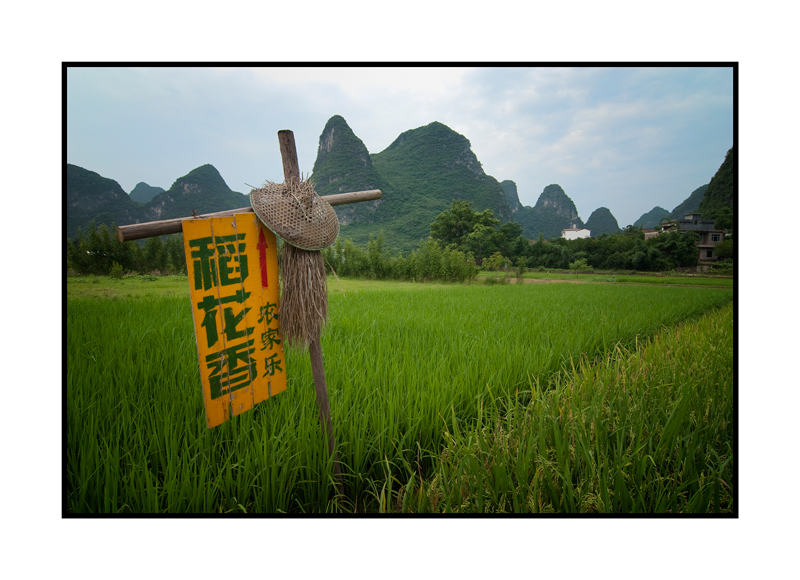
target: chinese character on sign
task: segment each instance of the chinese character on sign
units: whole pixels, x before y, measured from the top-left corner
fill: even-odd
[[[207,420],[210,428],[217,425],[286,388],[284,355],[279,320],[278,289],[276,283],[268,288],[267,279],[277,279],[276,237],[259,223],[255,214],[238,214],[233,218],[189,219],[182,222],[189,274],[192,306]],[[262,275],[250,276],[251,267]]]

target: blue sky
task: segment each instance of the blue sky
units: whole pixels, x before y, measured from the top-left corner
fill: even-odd
[[[468,138],[485,172],[499,180],[515,180],[523,205],[534,205],[545,186],[557,182],[572,199],[585,222],[597,207],[608,207],[623,228],[657,205],[671,211],[696,188],[710,181],[733,142],[733,72],[731,68],[669,67],[477,67],[288,67],[268,68],[145,67],[68,69],[67,79],[67,161],[118,181],[127,193],[140,181],[167,189],[173,181],[206,162],[215,166],[232,189],[245,193],[267,180],[283,181],[276,131],[290,128],[295,135],[301,172],[312,171],[321,132],[330,116],[341,114],[372,154],[382,151],[402,132],[438,120]]]

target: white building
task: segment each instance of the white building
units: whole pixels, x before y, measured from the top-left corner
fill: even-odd
[[[574,223],[572,228],[566,229],[562,229],[561,234],[562,238],[566,239],[571,240],[582,238],[586,238],[590,237],[591,233],[590,229],[580,228],[576,228]]]

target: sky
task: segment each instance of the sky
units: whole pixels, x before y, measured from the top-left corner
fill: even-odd
[[[287,128],[294,132],[301,172],[311,173],[322,131],[329,117],[340,114],[372,154],[385,150],[402,132],[438,121],[466,137],[486,173],[501,181],[508,179],[516,182],[521,203],[532,207],[547,184],[559,184],[575,204],[584,223],[599,206],[608,208],[623,228],[657,206],[671,211],[700,186],[709,183],[734,141],[733,71],[731,67],[654,66],[512,67],[415,66],[411,67],[292,67],[77,67],[66,70],[66,161],[115,180],[129,193],[140,182],[168,189],[174,181],[206,162],[216,167],[230,188],[243,194],[267,181],[284,181],[276,132]]]

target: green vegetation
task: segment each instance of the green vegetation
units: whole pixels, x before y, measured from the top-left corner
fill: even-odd
[[[510,210],[514,213],[522,208],[518,195],[517,186],[515,182],[511,180],[503,180],[500,184],[504,194],[505,198]]]
[[[650,228],[655,228],[660,225],[662,219],[669,217],[670,212],[660,206],[656,206],[650,211],[642,215],[639,219],[634,222],[633,226],[641,229]]]
[[[65,509],[68,513],[257,512],[503,511],[693,512],[731,509],[731,321],[730,308],[708,328],[702,314],[730,304],[733,290],[615,285],[542,284],[445,286],[344,280],[330,282],[331,317],[322,339],[338,452],[345,477],[345,498],[333,503],[332,469],[320,430],[308,355],[287,349],[288,390],[213,430],[206,429],[190,306],[186,295],[98,299],[67,296]],[[669,329],[687,319],[699,322],[672,334]],[[642,349],[657,332],[664,336]]]
[[[491,209],[494,215],[503,221],[511,220],[511,212],[505,199],[503,189],[497,181],[484,173],[466,138],[438,122],[405,132],[382,152],[365,156],[366,148],[350,129],[343,118],[337,115],[329,120],[320,138],[320,147],[312,178],[319,194],[324,195],[350,190],[382,189],[382,200],[346,207],[337,207],[341,235],[362,247],[381,230],[385,231],[388,251],[407,253],[416,248],[419,241],[427,239],[431,222],[456,199],[472,202],[480,210]]]
[[[250,205],[249,197],[231,190],[227,185],[219,173],[212,165],[206,164],[191,171],[186,175],[176,180],[168,190],[158,195],[148,204],[144,206],[144,214],[141,221],[159,220],[192,216],[194,211],[199,214],[221,211],[246,207]]]
[[[542,233],[537,243],[530,243],[523,237],[518,224],[511,222],[501,225],[488,210],[479,213],[472,211],[470,203],[454,201],[450,209],[441,213],[431,226],[431,237],[444,246],[450,246],[473,255],[479,265],[487,257],[498,251],[510,264],[516,264],[520,258],[524,258],[528,268],[568,269],[571,264],[579,263],[595,269],[616,270],[668,271],[678,267],[688,267],[698,265],[698,253],[695,244],[697,237],[693,232],[667,233],[645,240],[641,229],[630,227],[618,235],[601,234],[598,238],[583,238],[570,241],[560,237],[545,240]]]
[[[576,363],[572,373],[559,379],[553,389],[534,383],[531,392],[482,401],[475,424],[465,427],[454,418],[446,423],[446,445],[438,455],[433,476],[423,479],[411,474],[408,483],[398,489],[394,503],[403,511],[481,513],[728,513],[734,513],[733,396],[733,309],[730,305],[701,319],[663,332],[632,350],[618,347],[607,353],[599,365],[584,357]]]
[[[161,192],[145,204],[136,203],[122,189],[116,181],[102,177],[96,173],[68,163],[66,172],[67,208],[67,239],[74,239],[78,234],[78,228],[86,231],[92,221],[98,226],[105,224],[107,228],[114,224],[128,224],[191,216],[194,210],[199,214],[239,208],[249,206],[249,198],[228,188],[218,171],[212,166],[207,164],[197,168],[175,181],[169,190]]]
[[[522,234],[529,239],[534,239],[541,233],[546,238],[556,238],[561,236],[561,230],[574,227],[583,228],[584,224],[578,216],[577,210],[573,202],[559,185],[551,184],[544,188],[534,207],[524,206],[514,214],[514,220],[522,225]]]
[[[139,182],[130,193],[130,199],[136,202],[144,204],[150,202],[155,197],[166,190],[162,189],[164,188],[151,186],[143,182]]]
[[[67,277],[67,299],[78,298],[131,298],[154,297],[181,296],[188,298],[190,294],[189,283],[187,275],[164,275],[160,276],[148,275],[127,274],[119,278],[92,275],[86,276],[73,276]]]
[[[182,234],[149,238],[141,243],[131,241],[121,242],[111,232],[116,228],[112,221],[110,229],[103,223],[98,229],[92,220],[85,235],[79,226],[75,240],[66,240],[66,264],[68,269],[80,274],[108,275],[116,263],[123,273],[145,273],[156,271],[161,273],[174,272],[187,272]]]
[[[562,271],[539,271],[527,272],[522,275],[523,280],[560,281],[578,283],[648,284],[663,285],[722,287],[733,288],[733,277],[685,275],[640,275],[620,274],[613,272],[598,272],[591,270],[586,273],[575,273],[579,268]],[[498,272],[480,271],[475,280],[480,281],[484,279],[505,277],[506,273]]]
[[[616,234],[621,232],[617,221],[608,208],[600,207],[592,213],[589,219],[586,223],[585,227],[591,231],[591,236],[596,238],[603,234]]]
[[[710,182],[697,211],[702,214],[704,219],[716,219],[716,229],[733,229],[734,168],[735,151],[732,147],[727,153],[722,164]]]
[[[102,177],[96,173],[68,163],[66,169],[66,238],[75,238],[79,227],[85,229],[93,219],[97,224],[104,223],[109,225],[113,222],[121,224],[133,223],[138,220],[142,212],[142,206],[132,200],[116,181]]]
[[[422,282],[437,280],[453,282],[464,282],[474,279],[479,270],[472,255],[451,247],[441,247],[433,238],[420,242],[420,247],[406,256],[391,257],[384,248],[384,236],[382,231],[377,238],[370,238],[366,252],[347,239],[343,247],[339,238],[334,246],[323,250],[327,270],[338,275],[387,280],[408,280]]]
[[[685,215],[696,212],[703,198],[708,185],[708,183],[695,189],[686,200],[673,209],[669,216],[666,216],[671,220],[677,220],[682,219]]]
[[[361,140],[356,136],[341,116],[335,115],[329,119],[320,137],[320,145],[313,169],[313,178],[316,190],[321,195],[328,195],[345,192],[381,189],[381,178],[372,166],[368,150]],[[363,208],[363,205],[355,204],[353,208]],[[337,212],[348,208],[337,207]]]
[[[570,240],[559,238],[545,240],[542,234],[536,243],[531,243],[521,234],[521,226],[515,222],[500,223],[490,210],[474,211],[470,202],[454,200],[449,209],[441,212],[430,226],[431,238],[419,240],[416,249],[404,254],[390,252],[383,230],[377,237],[369,236],[365,248],[340,235],[334,246],[323,251],[329,271],[338,275],[377,279],[462,282],[474,279],[479,267],[488,270],[516,268],[661,272],[697,265],[696,233],[688,232],[671,232],[646,240],[641,229],[630,227],[620,234]],[[86,235],[79,227],[77,237],[66,244],[67,268],[79,274],[108,275],[116,262],[124,273],[185,272],[186,266],[181,234],[149,239],[145,243],[119,242],[104,224],[97,228],[91,222]],[[733,241],[722,244],[723,255],[732,261]]]

